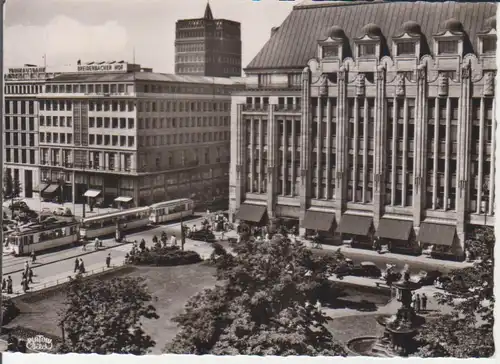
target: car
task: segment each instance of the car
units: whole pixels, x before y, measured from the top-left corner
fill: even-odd
[[[21,201],[15,201],[9,205],[9,209],[12,210],[19,210],[23,211],[25,210],[29,210],[29,206],[27,205],[25,201],[19,200]]]
[[[443,275],[440,271],[436,270],[431,270],[433,271],[423,271],[419,273],[418,277],[417,282],[423,286],[435,285],[434,284],[434,282],[439,278],[443,276]]]
[[[65,215],[65,209],[62,207],[58,207],[52,211],[54,215],[63,216]]]
[[[196,231],[191,231],[187,236],[189,239],[201,241],[212,243],[216,241],[215,235],[212,232],[205,229],[200,230]]]
[[[348,265],[350,264],[343,265],[337,269],[336,274],[337,278],[342,279],[347,276],[352,276],[372,278],[380,278],[382,275],[382,271],[374,263],[370,262],[363,262],[358,265]]]

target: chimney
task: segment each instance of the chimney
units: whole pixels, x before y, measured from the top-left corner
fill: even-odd
[[[279,29],[279,27],[272,27],[271,32],[271,38]]]

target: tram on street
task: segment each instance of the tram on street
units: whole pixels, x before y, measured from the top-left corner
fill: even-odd
[[[107,213],[83,219],[80,228],[80,237],[84,239],[90,239],[115,234],[117,226],[119,223],[120,231],[126,231],[146,227],[150,222],[149,218],[150,214],[150,207],[146,206],[124,210],[116,212]]]
[[[24,226],[16,227],[14,231],[6,238],[5,251],[16,256],[31,254],[33,251],[38,252],[54,248],[71,245],[78,241],[78,222],[74,220],[51,218],[46,221],[28,226]]]
[[[177,220],[185,217],[192,216],[194,212],[194,201],[190,199],[184,198],[180,199],[174,200],[157,203],[150,206],[151,210],[149,219],[152,224],[157,224],[169,221]]]

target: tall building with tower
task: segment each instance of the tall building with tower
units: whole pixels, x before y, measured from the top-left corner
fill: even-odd
[[[210,6],[207,2],[207,4],[203,18],[178,20],[176,24],[175,57],[175,73],[179,75],[194,75],[212,77],[239,77],[241,74],[241,60],[242,56],[241,37],[241,24],[234,21],[223,19],[214,19]]]

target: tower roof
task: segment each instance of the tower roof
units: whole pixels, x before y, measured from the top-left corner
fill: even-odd
[[[207,3],[204,15],[204,19],[212,20],[214,19],[213,16],[210,6],[209,2],[207,2]]]

